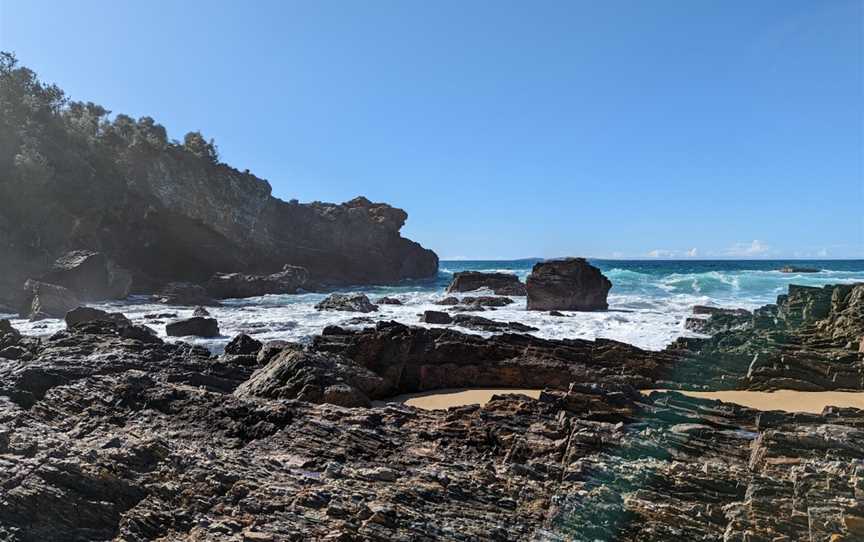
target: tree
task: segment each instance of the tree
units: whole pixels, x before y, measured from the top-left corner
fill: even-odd
[[[185,150],[213,164],[219,163],[218,150],[213,139],[207,141],[200,131],[188,132],[184,137],[184,141],[183,146]]]

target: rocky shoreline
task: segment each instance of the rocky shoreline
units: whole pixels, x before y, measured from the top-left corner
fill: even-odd
[[[0,540],[366,540],[859,540],[864,534],[864,411],[829,407],[819,415],[758,411],[669,392],[641,395],[637,388],[722,389],[864,389],[864,284],[792,289],[775,304],[750,314],[709,311],[707,329],[717,328],[709,339],[683,339],[656,353],[614,341],[546,340],[510,332],[486,338],[447,329],[384,323],[360,331],[329,327],[310,344],[261,343],[246,335],[235,338],[220,357],[185,343],[169,344],[121,318],[77,312],[68,329],[42,340],[21,336],[6,321],[0,328]],[[485,405],[430,412],[395,404],[372,408],[370,403],[401,393],[453,387],[548,388],[538,400],[503,394]]]

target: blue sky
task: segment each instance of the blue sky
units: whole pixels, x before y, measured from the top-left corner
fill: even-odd
[[[217,141],[224,162],[266,178],[283,199],[343,201],[361,194],[405,208],[410,215],[404,233],[445,257],[504,258],[571,255],[602,257],[864,257],[864,0],[503,1],[333,0],[232,2],[0,0],[0,49],[14,51],[22,62],[78,99],[95,101],[116,112],[157,118],[175,139],[196,128]]]

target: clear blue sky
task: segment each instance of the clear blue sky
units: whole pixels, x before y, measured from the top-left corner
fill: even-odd
[[[332,0],[253,2],[0,0],[0,49],[14,51],[22,62],[78,99],[95,101],[116,112],[157,118],[175,139],[195,128],[215,139],[225,162],[268,179],[278,197],[341,202],[360,194],[406,208],[410,217],[404,232],[445,257],[508,258],[573,254],[600,257],[719,257],[864,256],[864,0],[652,0],[630,1]]]

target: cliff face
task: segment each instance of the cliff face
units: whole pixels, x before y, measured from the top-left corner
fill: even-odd
[[[107,111],[92,103],[68,102],[59,88],[42,84],[30,70],[18,67],[13,57],[0,53],[0,304],[7,303],[28,277],[39,277],[59,255],[71,250],[88,249],[102,252],[135,275],[133,291],[149,291],[168,281],[204,281],[217,272],[273,273],[287,264],[306,267],[314,284],[386,283],[432,276],[437,272],[438,256],[398,233],[408,216],[403,210],[359,198],[343,204],[285,202],[273,197],[268,182],[218,162],[215,147],[196,133],[187,134],[184,143],[168,140],[164,129],[147,116],[136,121],[122,114],[110,121]]]

